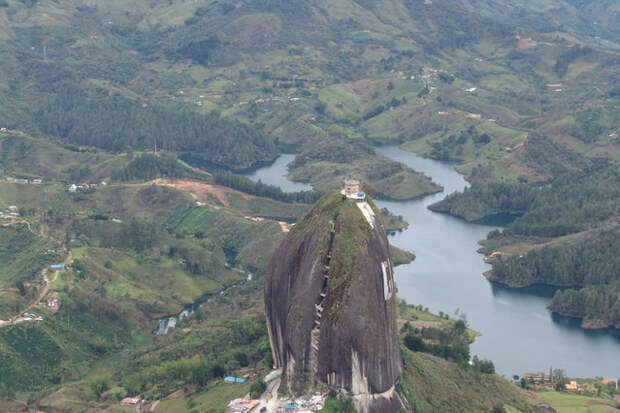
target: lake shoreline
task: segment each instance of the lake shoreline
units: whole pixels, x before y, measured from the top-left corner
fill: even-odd
[[[566,370],[567,374],[577,377],[611,376],[620,371],[620,332],[600,330],[583,330],[577,320],[558,316],[547,309],[553,294],[552,289],[544,286],[515,289],[490,281],[482,275],[491,268],[479,251],[480,242],[488,233],[502,227],[478,223],[471,223],[450,215],[431,211],[426,207],[443,199],[445,195],[468,187],[470,183],[449,164],[423,158],[393,146],[375,147],[378,153],[424,174],[443,187],[445,191],[418,197],[413,200],[385,200],[378,196],[374,203],[380,208],[386,207],[394,215],[403,217],[410,225],[407,229],[389,234],[388,238],[391,245],[414,252],[416,259],[412,263],[400,265],[393,270],[399,298],[411,304],[422,304],[434,313],[466,314],[469,327],[483,333],[471,346],[471,354],[494,361],[497,372],[508,377],[526,371],[539,371],[552,365]],[[285,178],[286,170],[272,167],[262,170],[263,182],[272,184],[279,182],[289,185]],[[582,357],[571,357],[577,351]],[[537,351],[525,351],[529,348]]]

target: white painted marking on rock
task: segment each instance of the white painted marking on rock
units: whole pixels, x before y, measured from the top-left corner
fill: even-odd
[[[373,230],[375,227],[375,214],[371,206],[366,202],[357,202],[356,204],[361,211],[367,221]]]
[[[392,294],[392,288],[390,275],[389,271],[390,265],[389,266],[389,261],[383,261],[381,264],[383,280],[384,293],[384,297],[385,301],[389,300],[391,298]]]

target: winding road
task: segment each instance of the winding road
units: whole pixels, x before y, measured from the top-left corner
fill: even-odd
[[[36,321],[33,319],[26,319],[25,313],[28,312],[38,305],[48,293],[53,282],[57,280],[59,276],[60,270],[56,270],[52,279],[50,280],[48,273],[48,267],[41,269],[41,275],[45,283],[45,285],[36,298],[30,301],[26,307],[17,314],[9,319],[8,321],[0,320],[0,328],[13,325],[24,322],[29,322]],[[68,253],[62,263],[66,265],[70,263],[72,259],[72,253],[68,249]],[[32,231],[29,221],[24,221],[19,223],[25,223],[30,231]],[[43,230],[43,224],[41,227],[40,236],[46,237]]]

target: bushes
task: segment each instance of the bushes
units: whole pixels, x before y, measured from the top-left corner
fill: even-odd
[[[106,392],[109,388],[110,383],[109,382],[109,378],[105,375],[97,375],[92,377],[89,381],[89,388],[92,393],[93,397],[98,400],[104,392]]]
[[[495,373],[495,369],[494,364],[491,360],[485,359],[480,359],[475,354],[472,360],[472,365],[474,369],[482,373],[489,374],[493,374]]]
[[[575,114],[575,121],[581,130],[582,134],[577,137],[587,143],[592,143],[604,132],[605,128],[602,122],[602,116],[603,118],[602,110],[597,108],[590,108]]]
[[[321,412],[328,413],[353,413],[356,411],[354,407],[351,399],[345,398],[341,398],[329,397],[326,401],[324,408]]]
[[[554,70],[559,77],[563,77],[567,73],[569,64],[580,58],[588,55],[593,53],[593,49],[587,46],[582,48],[579,44],[577,44],[561,54],[558,58],[554,66]]]
[[[507,411],[504,407],[502,403],[497,403],[499,404],[495,404],[492,410],[492,413],[507,413]]]
[[[420,337],[412,333],[408,333],[405,337],[404,342],[406,347],[411,351],[424,352],[429,353],[442,358],[454,361],[460,364],[468,363],[469,359],[469,348],[467,344],[455,344],[451,345],[445,344],[427,343]]]
[[[123,386],[133,393],[137,393],[144,389],[149,385],[158,384],[165,382],[169,383],[179,380],[189,384],[205,385],[210,380],[217,377],[222,377],[225,373],[225,368],[216,363],[206,363],[202,360],[193,358],[180,358],[182,359],[171,361],[167,361],[160,364],[148,367],[139,372],[124,377],[123,382]]]
[[[264,380],[260,379],[262,380],[257,380],[253,382],[250,388],[250,394],[252,399],[256,399],[259,398],[262,393],[267,389],[267,385]]]

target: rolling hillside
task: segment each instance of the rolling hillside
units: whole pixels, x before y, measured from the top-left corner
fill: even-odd
[[[280,153],[297,153],[288,177],[310,183],[321,193],[340,186],[344,176],[363,178],[369,192],[400,201],[442,190],[426,176],[377,154],[373,146],[391,144],[433,159],[452,161],[473,185],[471,194],[487,193],[488,186],[505,185],[527,195],[575,176],[588,176],[590,187],[613,187],[614,181],[590,172],[615,169],[620,158],[617,138],[620,64],[620,6],[612,0],[297,0],[0,0],[0,210],[16,205],[20,215],[0,228],[0,319],[7,320],[22,311],[45,287],[45,268],[70,254],[73,261],[49,286],[61,302],[59,309],[42,301],[31,310],[45,321],[0,325],[0,372],[0,411],[111,411],[124,396],[139,394],[149,402],[162,401],[153,411],[222,411],[229,400],[247,393],[249,386],[223,387],[223,374],[262,376],[272,365],[263,318],[262,277],[266,262],[290,225],[320,196],[315,192],[289,194],[244,178],[239,172],[273,161]],[[413,411],[488,411],[504,404],[510,411],[533,412],[537,402],[500,377],[432,352],[451,350],[429,341],[425,350],[401,348],[408,368],[400,383]],[[550,246],[559,257],[587,236],[528,234],[545,217],[533,210],[528,219],[524,206],[521,231],[491,237],[485,247],[515,254]],[[606,292],[607,281],[573,296],[568,294],[553,301],[559,311],[572,316],[589,316],[600,325],[617,323],[617,311],[610,321],[604,309],[569,305]],[[470,202],[466,196],[450,199],[448,211],[474,220],[510,210],[511,202]],[[160,316],[176,313],[202,297],[206,304],[165,338],[152,335]],[[571,196],[570,206],[580,204],[570,181],[558,197]],[[453,326],[428,314],[417,314],[447,328]],[[257,275],[248,283],[235,265]],[[69,184],[90,184],[70,193]],[[181,389],[181,397],[163,399]]]

